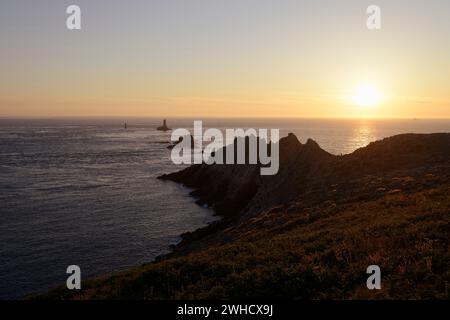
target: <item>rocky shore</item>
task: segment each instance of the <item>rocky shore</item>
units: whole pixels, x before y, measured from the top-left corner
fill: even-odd
[[[192,195],[198,198],[198,203],[213,208],[223,219],[205,228],[182,235],[184,240],[169,255],[159,258],[154,262],[123,273],[86,281],[81,292],[70,292],[62,287],[35,298],[63,299],[102,299],[106,298],[149,299],[248,298],[267,297],[320,299],[324,298],[353,299],[431,298],[448,299],[449,267],[450,195],[450,133],[430,134],[403,134],[377,141],[348,155],[336,156],[328,153],[312,140],[302,143],[292,134],[280,140],[280,170],[276,176],[259,176],[259,165],[193,165],[181,171],[161,176],[160,179],[174,181],[193,189]],[[372,264],[380,265],[383,272],[383,288],[375,292],[365,289],[365,268]]]

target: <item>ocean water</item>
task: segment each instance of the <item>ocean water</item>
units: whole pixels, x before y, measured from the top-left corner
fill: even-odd
[[[129,128],[123,129],[123,119],[72,119],[43,120],[0,119],[0,299],[14,299],[33,292],[43,292],[66,281],[66,267],[73,264],[80,266],[83,278],[121,270],[152,261],[156,256],[169,252],[170,245],[178,243],[180,233],[197,229],[216,219],[210,210],[197,205],[187,189],[175,183],[159,181],[156,176],[182,169],[170,162],[170,152],[167,148],[171,133],[155,131],[161,119],[126,119]],[[376,140],[399,133],[450,132],[450,120],[369,120],[230,119],[209,119],[204,121],[204,128],[280,128],[282,137],[293,131],[302,142],[311,137],[332,154],[345,154]],[[183,127],[192,130],[193,119],[169,119],[168,125],[173,128]]]

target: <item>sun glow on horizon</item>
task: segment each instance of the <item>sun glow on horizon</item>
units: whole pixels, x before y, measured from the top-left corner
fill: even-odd
[[[372,107],[379,106],[384,100],[383,96],[375,86],[370,84],[363,84],[356,88],[355,94],[351,97],[352,102],[356,105],[360,107]]]
[[[68,31],[65,22],[68,15],[51,1],[45,1],[39,10],[23,10],[26,0],[16,0],[0,6],[0,12],[7,12],[8,19],[0,19],[0,38],[9,40],[2,48],[4,59],[0,59],[0,117],[145,117],[291,118],[450,118],[450,48],[448,44],[450,1],[437,1],[403,0],[385,2],[382,10],[392,18],[379,30],[368,30],[366,22],[367,13],[359,0],[348,0],[344,5],[337,1],[322,2],[286,1],[281,5],[275,0],[235,3],[227,0],[207,1],[201,5],[188,5],[182,0],[132,1],[132,6],[124,1],[108,1],[108,13],[104,12],[104,1],[82,1],[82,11],[89,14],[90,28]],[[405,15],[405,2],[409,11]]]

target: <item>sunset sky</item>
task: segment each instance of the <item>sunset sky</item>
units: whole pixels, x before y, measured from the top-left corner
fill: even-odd
[[[450,0],[372,0],[336,0],[332,1],[268,0],[52,0],[27,1],[21,0],[1,0],[0,5],[0,116],[112,116],[267,117],[357,117],[450,118]],[[80,5],[82,12],[82,31],[69,31],[66,27],[66,8],[71,4]],[[380,31],[367,30],[366,25],[366,7],[372,4],[380,5],[382,12],[382,27]]]

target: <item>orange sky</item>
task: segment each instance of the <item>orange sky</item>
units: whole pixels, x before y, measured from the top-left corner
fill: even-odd
[[[146,4],[138,2],[127,4],[112,4],[109,11],[101,11],[104,1],[80,1],[84,19],[82,31],[69,31],[64,27],[65,7],[54,3],[35,10],[23,10],[23,0],[18,4],[0,8],[8,16],[0,22],[3,57],[0,63],[0,116],[134,116],[257,117],[304,117],[359,118],[363,117],[416,118],[450,118],[450,4],[438,1],[380,1],[383,20],[381,31],[371,31],[366,28],[365,6],[359,1],[331,1],[329,5],[317,3],[302,4],[297,1],[249,1],[239,5],[221,1],[215,3],[193,0],[190,6],[177,1],[168,4],[162,1]],[[378,105],[366,107],[356,104],[351,98],[364,83],[373,86],[383,99]]]

